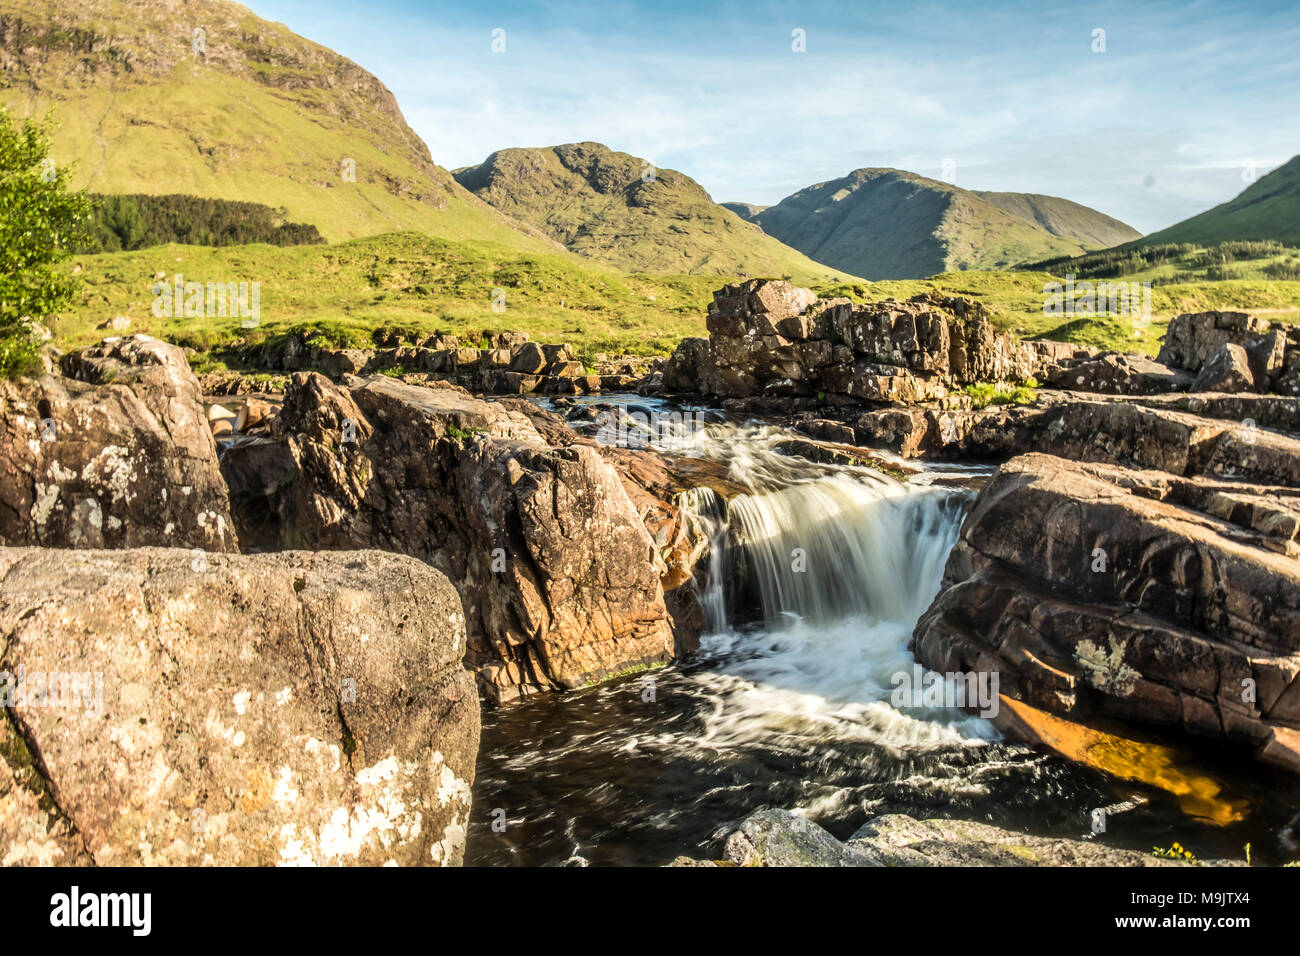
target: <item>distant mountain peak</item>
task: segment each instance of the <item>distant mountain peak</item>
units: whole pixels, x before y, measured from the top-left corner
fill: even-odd
[[[774,236],[820,262],[872,279],[917,278],[960,269],[1004,268],[1026,260],[1102,248],[1141,235],[1127,225],[1081,205],[1053,197],[1011,193],[979,193],[904,170],[866,166],[832,180],[807,187],[753,216],[753,220]]]

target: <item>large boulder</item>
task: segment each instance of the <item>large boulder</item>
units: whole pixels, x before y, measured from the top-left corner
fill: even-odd
[[[1268,330],[1270,323],[1248,313],[1233,311],[1207,311],[1209,312],[1180,314],[1170,321],[1156,361],[1171,367],[1198,372],[1211,357],[1227,344],[1244,345]]]
[[[472,677],[461,665],[466,636],[459,598],[445,577],[410,557],[375,552],[195,556],[186,550],[147,548],[119,551],[0,549],[0,681],[6,705],[0,712],[0,860],[3,864],[192,865],[459,865],[463,856],[479,733],[479,710]]]
[[[1244,348],[1235,344],[1228,343],[1216,351],[1205,363],[1198,374],[1191,387],[1193,391],[1206,391],[1226,393],[1257,391],[1254,374],[1251,368],[1250,358]]]
[[[1175,866],[1191,864],[1158,858],[1148,853],[1110,847],[1095,841],[1068,838],[1035,836],[975,821],[940,819],[920,820],[904,814],[885,814],[873,817],[843,842],[803,815],[780,809],[765,809],[750,815],[727,839],[724,851],[726,864],[741,866],[809,867],[1052,866]],[[688,865],[694,862],[682,859],[673,865]]]
[[[122,548],[154,543],[231,552],[237,545],[215,443],[202,403],[199,385],[180,348],[142,334],[107,340],[100,346],[64,356],[63,367],[68,376],[44,375],[38,379],[0,382],[0,544],[82,548]]]
[[[1250,748],[1261,760],[1300,772],[1300,516],[1300,498],[1294,488],[1262,486],[1076,462],[1030,453],[1006,463],[981,491],[947,563],[941,592],[916,626],[913,644],[918,661],[937,671],[998,673],[1002,693],[1048,712],[1079,719],[1107,717],[1172,728]]]
[[[298,374],[288,390],[280,420],[282,457],[270,465],[263,451],[254,467],[267,478],[232,482],[242,488],[261,488],[260,499],[239,502],[274,525],[259,532],[281,546],[320,549],[376,548],[413,555],[444,571],[459,587],[466,609],[471,664],[487,694],[500,701],[543,688],[580,686],[629,669],[667,661],[674,653],[673,631],[661,584],[664,566],[616,471],[593,446],[552,448],[525,415],[448,385],[420,388],[382,377],[349,380],[350,388],[340,388],[318,374]],[[227,468],[239,472],[245,461],[232,453]]]
[[[717,291],[705,322],[710,335],[707,364],[695,344],[679,349],[665,381],[674,388],[689,378],[705,386],[702,390],[725,397],[838,395],[858,402],[916,402],[943,396],[950,386],[983,381],[1024,381],[1041,363],[1036,350],[996,331],[984,307],[970,300],[929,292],[902,303],[893,299],[856,306],[846,299],[819,301],[813,293],[779,281],[753,280]]]

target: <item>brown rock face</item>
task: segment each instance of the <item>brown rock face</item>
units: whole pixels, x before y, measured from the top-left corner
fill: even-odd
[[[1181,314],[1170,321],[1157,361],[1168,366],[1198,372],[1207,361],[1226,344],[1243,345],[1268,330],[1268,322],[1244,312],[1211,311],[1197,314]]]
[[[1210,356],[1198,374],[1192,386],[1193,391],[1208,391],[1230,393],[1257,391],[1256,385],[1246,350],[1240,346],[1230,343],[1223,346]]]
[[[214,441],[202,406],[199,386],[180,348],[143,335],[133,335],[64,357],[64,369],[75,378],[47,375],[35,380],[0,382],[0,544],[82,548],[118,548],[162,544],[216,551],[236,551],[235,534]]]
[[[1009,461],[983,489],[949,558],[942,591],[917,625],[912,644],[919,660],[935,670],[998,672],[1001,693],[1047,711],[1078,719],[1103,716],[1168,727],[1251,747],[1262,760],[1300,771],[1300,550],[1300,493],[1293,488],[1250,485],[1100,465],[1086,465],[1032,453]]]
[[[231,484],[263,490],[261,502],[240,502],[267,517],[281,546],[333,549],[376,548],[417,556],[443,571],[457,584],[465,604],[471,663],[488,694],[502,700],[551,686],[575,687],[633,666],[667,661],[674,652],[672,629],[660,581],[665,568],[615,469],[591,446],[551,448],[527,417],[500,404],[481,401],[454,387],[418,388],[379,377],[340,388],[318,374],[296,374],[281,412],[282,457],[268,465],[266,453],[254,463],[233,454],[226,464],[236,474],[248,463],[258,474]]]
[[[996,332],[981,306],[964,299],[931,294],[903,302],[891,300],[855,307],[847,298],[819,302],[813,292],[774,280],[752,280],[717,291],[705,322],[710,334],[707,360],[697,339],[684,341],[665,368],[664,387],[730,397],[835,395],[868,402],[914,402],[943,397],[948,386],[978,381],[1021,381],[1032,373],[1039,359],[1033,349]]]
[[[458,595],[443,575],[410,558],[376,552],[208,556],[201,564],[186,550],[149,548],[120,551],[0,550],[0,677],[7,706],[0,710],[0,851],[4,864],[318,865],[460,864],[480,729],[473,679],[461,666],[466,640]]]

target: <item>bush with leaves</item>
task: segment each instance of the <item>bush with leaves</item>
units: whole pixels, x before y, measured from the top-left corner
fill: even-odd
[[[6,110],[0,110],[0,379],[30,372],[39,366],[37,345],[33,340],[31,324],[56,313],[71,301],[76,288],[74,280],[55,271],[54,266],[84,239],[84,227],[90,213],[90,203],[84,195],[68,189],[68,169],[58,166],[49,155],[48,124],[25,120],[19,125]]]

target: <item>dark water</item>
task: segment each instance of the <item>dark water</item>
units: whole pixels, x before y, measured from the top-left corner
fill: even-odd
[[[719,859],[726,835],[749,814],[764,807],[799,809],[842,839],[873,815],[889,812],[977,820],[1042,835],[1084,837],[1146,852],[1178,842],[1202,859],[1243,859],[1247,842],[1257,863],[1300,858],[1300,788],[1292,779],[1206,748],[1188,752],[1186,770],[1219,780],[1225,796],[1250,808],[1244,819],[1223,827],[1187,815],[1172,794],[1002,741],[989,723],[954,708],[909,709],[891,704],[891,679],[914,664],[906,645],[916,620],[935,594],[971,492],[891,481],[868,469],[816,465],[778,453],[781,434],[732,424],[707,426],[694,436],[669,436],[675,450],[728,461],[731,477],[753,489],[721,511],[706,497],[688,502],[708,528],[714,547],[701,587],[709,628],[699,653],[687,661],[585,690],[538,695],[485,713],[466,856],[469,865],[664,865],[680,855]],[[1108,814],[1105,834],[1090,834],[1095,808],[1128,806]],[[804,573],[791,572],[790,554],[802,554]],[[740,577],[750,582],[748,591],[726,586]]]
[[[696,744],[719,701],[696,677],[717,663],[702,661],[655,671],[655,700],[646,700],[642,680],[637,677],[570,693],[542,695],[485,714],[466,861],[470,865],[556,865],[576,857],[592,865],[663,865],[680,855],[719,859],[725,835],[751,812],[766,807],[817,807],[809,816],[840,838],[846,838],[870,816],[886,812],[984,821],[1042,835],[1090,837],[1091,810],[1139,796],[1147,804],[1109,817],[1104,843],[1145,851],[1179,842],[1202,859],[1244,859],[1244,844],[1251,843],[1253,862],[1280,862],[1300,855],[1287,824],[1300,806],[1294,784],[1250,766],[1204,754],[1202,762],[1252,801],[1253,811],[1246,821],[1224,829],[1187,817],[1165,791],[1124,782],[1057,757],[1002,743],[942,746],[909,751],[867,743],[785,735],[725,749]]]

